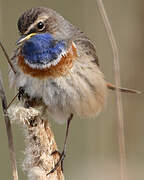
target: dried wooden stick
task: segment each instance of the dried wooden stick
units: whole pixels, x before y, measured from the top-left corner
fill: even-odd
[[[50,128],[47,118],[43,116],[42,112],[37,110],[33,108],[29,108],[29,109],[19,106],[10,106],[9,110],[8,111],[10,116],[12,120],[17,122],[21,124],[24,128],[25,140],[26,143],[25,158],[23,165],[24,170],[27,172],[29,180],[64,180],[64,176],[61,170],[60,166],[52,173],[48,175],[46,174],[51,171],[50,170],[54,168],[55,164],[57,163],[59,159],[59,153],[53,154],[52,153],[57,150],[57,146],[55,141],[54,136]]]
[[[116,93],[117,101],[118,119],[118,137],[119,145],[120,163],[120,170],[121,180],[125,180],[127,179],[126,174],[126,157],[125,144],[124,129],[124,125],[123,108],[122,103],[121,92],[119,91],[120,83],[120,76],[119,59],[118,50],[115,39],[109,20],[104,7],[103,2],[102,0],[97,0],[98,9],[99,9],[101,15],[107,32],[111,45],[113,53],[114,59],[114,67],[115,75]]]
[[[11,68],[14,73],[15,75],[16,73],[16,71],[12,63],[11,62],[11,61],[2,43],[1,42],[0,40],[0,46],[7,60],[7,61]]]
[[[9,117],[7,111],[7,101],[5,93],[3,86],[1,72],[0,73],[0,97],[2,102],[2,106],[4,115],[5,122],[7,133],[8,138],[8,142],[10,154],[10,158],[12,169],[13,176],[13,180],[18,180],[18,175],[16,161],[14,149],[13,139],[11,125]]]

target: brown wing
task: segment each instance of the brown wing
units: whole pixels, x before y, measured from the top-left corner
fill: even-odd
[[[77,31],[77,32],[74,36],[74,42],[82,48],[85,53],[93,57],[92,59],[94,60],[91,60],[99,66],[99,63],[98,58],[96,53],[96,49],[94,43],[86,36],[85,35],[83,32]]]

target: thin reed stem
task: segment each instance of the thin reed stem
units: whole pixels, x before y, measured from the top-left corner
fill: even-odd
[[[111,45],[113,53],[114,61],[115,80],[116,88],[117,106],[118,116],[118,136],[119,146],[120,164],[120,178],[121,180],[125,180],[127,179],[126,172],[126,155],[125,144],[124,127],[123,106],[122,105],[122,103],[121,92],[119,91],[120,83],[120,74],[119,59],[118,50],[115,38],[113,33],[112,30],[110,23],[108,19],[108,17],[104,7],[103,2],[102,0],[97,0],[98,9],[99,9],[101,15],[107,32]]]
[[[0,40],[0,46],[7,60],[7,61],[11,68],[14,73],[15,74],[16,74],[16,70],[15,70],[13,65],[12,64],[10,59],[2,43],[1,42]]]
[[[8,143],[10,154],[10,159],[12,168],[13,180],[18,180],[18,175],[16,161],[14,148],[13,139],[12,130],[10,121],[7,111],[7,101],[5,93],[3,86],[1,74],[0,72],[0,96],[2,104],[3,111],[4,115],[5,122],[7,133],[8,139]]]

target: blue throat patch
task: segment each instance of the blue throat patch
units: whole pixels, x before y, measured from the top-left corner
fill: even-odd
[[[43,65],[52,64],[52,62],[55,66],[54,60],[55,61],[59,58],[61,58],[62,54],[66,52],[67,51],[66,46],[66,42],[62,40],[61,41],[57,41],[48,33],[40,33],[42,34],[37,34],[33,36],[28,40],[24,43],[22,50],[22,54],[24,57],[25,61],[32,65]]]

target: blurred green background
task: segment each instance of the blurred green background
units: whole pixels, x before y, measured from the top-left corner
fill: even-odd
[[[66,180],[96,180],[120,180],[118,144],[116,98],[114,92],[109,92],[109,96],[107,106],[96,120],[88,120],[74,119],[71,125],[69,141],[67,151],[67,156],[64,163],[65,177]],[[107,80],[114,83],[113,60],[112,53],[109,41],[96,5],[96,0],[38,0],[29,0],[25,1],[17,0],[0,0],[0,39],[6,48],[7,52],[10,54],[15,47],[15,43],[18,38],[17,23],[18,17],[27,9],[31,7],[44,6],[55,9],[57,11],[74,24],[83,30],[92,40],[96,42],[97,52],[100,62],[101,68],[104,73]],[[120,60],[121,78],[122,86],[140,90],[144,90],[144,85],[143,81],[144,75],[144,0],[127,0],[123,1],[113,0],[103,0],[116,38],[119,50]],[[128,180],[144,180],[144,96],[140,95],[122,94],[123,101],[125,124],[125,133],[127,165]],[[3,118],[2,112],[0,109],[0,180],[12,179],[10,165],[5,126]],[[19,174],[21,180],[26,180],[27,178],[26,174],[21,169],[21,165],[24,158],[23,152],[25,147],[24,145],[22,129],[14,124],[13,129],[14,138]],[[16,92],[9,88],[7,62],[6,62],[2,52],[0,50],[0,67],[4,79],[4,83],[8,99],[9,102]],[[53,122],[51,122],[59,148],[62,149],[63,142],[65,131],[65,125],[59,125]]]

